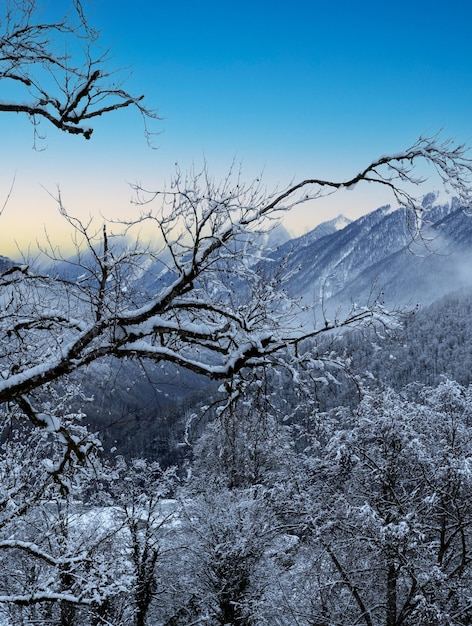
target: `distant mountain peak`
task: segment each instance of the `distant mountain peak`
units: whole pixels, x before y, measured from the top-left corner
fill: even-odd
[[[335,218],[321,223],[310,231],[290,242],[296,241],[298,246],[309,246],[314,242],[321,238],[342,230],[353,221],[346,217],[342,214],[340,214]]]
[[[423,208],[428,209],[432,208],[434,204],[435,205],[445,206],[446,205],[452,208],[456,200],[451,193],[445,190],[439,191],[435,190],[428,193],[423,196],[422,203]]]
[[[334,220],[330,220],[333,225],[335,230],[338,231],[343,229],[349,224],[353,221],[351,220],[342,214],[339,214]],[[330,223],[329,221],[328,224]]]
[[[13,264],[13,261],[7,257],[0,255],[0,273],[5,271],[10,268]]]

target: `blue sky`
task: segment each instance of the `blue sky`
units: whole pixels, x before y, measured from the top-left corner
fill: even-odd
[[[10,253],[14,238],[22,248],[41,234],[45,224],[53,237],[63,237],[55,205],[45,189],[54,192],[58,183],[70,211],[81,215],[132,216],[128,183],[138,180],[148,187],[157,187],[172,175],[175,162],[184,170],[205,160],[216,177],[223,176],[235,158],[249,180],[262,172],[269,188],[308,176],[345,179],[382,153],[395,152],[412,144],[420,134],[443,130],[443,135],[472,145],[472,50],[469,31],[472,20],[472,4],[461,0],[445,2],[401,1],[393,3],[362,1],[314,2],[219,1],[181,2],[101,0],[86,0],[85,4],[91,23],[101,31],[103,44],[111,49],[113,65],[130,67],[133,73],[126,86],[132,91],[145,93],[148,104],[160,111],[158,150],[150,150],[144,139],[139,116],[130,111],[112,114],[98,122],[91,142],[43,127],[48,133],[41,152],[32,151],[32,130],[26,118],[4,115],[0,119],[5,163],[0,176],[0,198],[6,195],[12,177],[16,171],[15,189],[1,219],[0,253]],[[296,211],[285,222],[296,233],[342,212],[353,217],[385,201],[375,189],[363,187],[353,195],[340,195]]]

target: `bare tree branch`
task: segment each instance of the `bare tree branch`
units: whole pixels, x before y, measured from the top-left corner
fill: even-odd
[[[90,139],[94,129],[88,123],[95,118],[125,108],[137,108],[143,119],[148,140],[150,135],[147,127],[147,120],[158,119],[157,113],[144,105],[144,95],[134,96],[124,89],[116,71],[108,69],[108,55],[99,49],[99,33],[90,26],[79,0],[72,0],[70,10],[55,21],[44,20],[36,0],[7,0],[4,15],[0,22],[0,79],[24,88],[24,96],[11,101],[0,101],[0,112],[24,113],[33,119],[36,139],[38,135],[37,126],[40,119],[45,120],[61,131]]]

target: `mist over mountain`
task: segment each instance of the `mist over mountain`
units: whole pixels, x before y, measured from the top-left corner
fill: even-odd
[[[342,215],[322,223],[309,232],[293,239],[281,224],[263,236],[258,234],[256,242],[240,242],[242,252],[246,249],[255,254],[256,248],[263,247],[268,251],[266,255],[271,261],[257,261],[258,271],[269,276],[283,263],[282,279],[289,277],[283,286],[291,297],[300,298],[309,306],[322,304],[330,308],[348,306],[354,302],[361,305],[378,296],[389,307],[430,303],[448,293],[472,284],[472,220],[459,205],[457,198],[440,198],[438,193],[425,194],[423,201],[424,217],[420,238],[415,235],[412,214],[405,208],[386,205],[353,221]],[[133,284],[137,291],[150,292],[158,290],[168,284],[172,278],[164,258],[144,263],[139,272],[134,265],[125,278],[128,284]],[[93,279],[93,272],[84,275],[84,267],[92,267],[95,261],[91,252],[81,251],[80,258],[72,257],[56,263],[45,271],[71,281]],[[0,271],[5,271],[13,261],[0,256]],[[129,242],[120,239],[115,242],[118,253],[125,250]]]
[[[431,204],[433,193],[425,197],[425,219],[420,238],[415,239],[410,215],[406,209],[384,206],[352,222],[346,221],[344,227],[336,229],[331,221],[299,238],[286,243],[277,250],[274,260],[288,257],[287,273],[295,273],[287,287],[290,296],[302,298],[307,305],[322,304],[330,310],[356,302],[360,306],[378,296],[388,307],[422,304],[428,304],[447,293],[472,284],[472,221],[464,212],[455,199],[446,204]]]

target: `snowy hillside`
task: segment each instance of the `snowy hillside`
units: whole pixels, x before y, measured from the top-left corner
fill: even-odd
[[[389,306],[400,306],[419,303],[424,304],[429,303],[451,291],[472,284],[472,221],[453,200],[449,205],[428,205],[426,214],[428,221],[423,228],[421,240],[413,241],[411,229],[408,224],[408,215],[404,209],[386,206],[347,224],[340,230],[331,229],[325,234],[323,225],[296,240],[292,240],[278,249],[276,258],[282,259],[288,255],[287,273],[298,269],[296,276],[289,282],[288,288],[290,295],[302,297],[307,304],[318,304],[322,302],[329,306],[347,305],[351,302],[362,304],[381,293],[381,299]],[[315,236],[321,231],[323,236]]]

